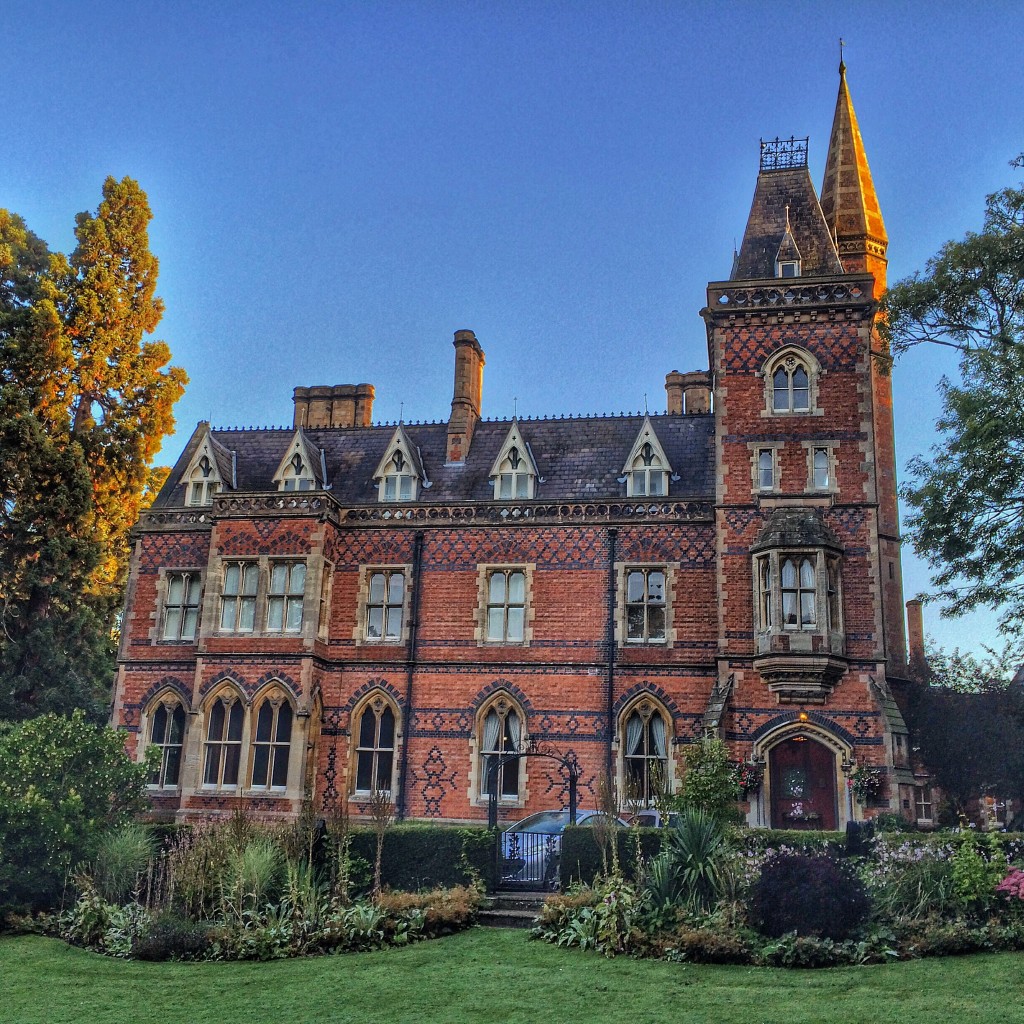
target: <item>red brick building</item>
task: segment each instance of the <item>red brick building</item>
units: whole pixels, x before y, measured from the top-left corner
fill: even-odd
[[[738,759],[763,767],[764,783],[749,795],[749,822],[793,827],[838,827],[864,814],[846,785],[853,768],[876,767],[883,779],[876,806],[914,811],[905,727],[889,685],[906,674],[889,366],[876,332],[876,300],[884,286],[886,237],[843,69],[821,199],[808,175],[806,140],[764,143],[750,218],[729,281],[710,283],[705,310],[710,370],[667,376],[664,415],[482,420],[483,351],[472,331],[456,331],[454,396],[448,422],[373,426],[371,385],[295,388],[293,429],[222,430],[200,423],[135,537],[113,717],[141,751],[155,744],[163,757],[152,788],[157,808],[179,815],[221,810],[243,800],[265,812],[293,813],[303,798],[360,809],[374,790],[388,790],[406,817],[455,820],[485,819],[490,759],[532,743],[577,758],[583,805],[594,804],[599,780],[611,775],[634,801],[645,803],[660,780],[678,786],[684,746],[707,731],[723,736]],[[567,803],[567,770],[554,760],[527,758],[503,766],[496,781],[503,819]]]

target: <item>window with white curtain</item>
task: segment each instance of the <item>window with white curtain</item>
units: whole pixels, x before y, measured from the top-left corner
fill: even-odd
[[[491,770],[503,756],[520,750],[523,732],[522,719],[516,707],[505,698],[501,698],[488,708],[482,719],[479,747],[480,753],[481,796],[489,797],[494,788],[497,792],[499,800],[518,800],[520,795],[520,760],[512,761]]]
[[[658,794],[664,791],[668,782],[668,735],[666,717],[651,701],[643,701],[626,716],[623,725],[624,734],[621,739],[623,777],[626,798],[631,805],[647,807],[652,806]]]

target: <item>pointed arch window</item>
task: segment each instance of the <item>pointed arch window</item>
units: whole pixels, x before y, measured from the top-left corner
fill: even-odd
[[[781,567],[781,587],[783,624],[790,629],[814,629],[817,623],[816,608],[816,577],[815,564],[811,557],[784,557]]]
[[[356,738],[353,794],[358,797],[370,797],[377,793],[393,794],[398,714],[392,703],[379,693],[364,705],[356,715],[352,732]]]
[[[381,486],[381,496],[383,501],[415,501],[417,488],[417,478],[408,460],[400,449],[395,451],[387,465]]]
[[[252,789],[284,790],[287,786],[292,730],[294,715],[290,704],[283,694],[274,692],[261,702],[256,713],[252,747],[252,766],[251,785]]]
[[[216,698],[210,706],[207,715],[207,732],[205,745],[203,785],[212,788],[238,788],[241,759],[244,710],[241,699],[234,692],[227,692]]]
[[[664,496],[667,492],[667,481],[668,473],[661,457],[650,442],[644,442],[634,458],[627,476],[627,496]]]
[[[495,481],[495,499],[530,499],[533,495],[534,475],[530,461],[524,458],[518,446],[513,445],[499,465]]]
[[[301,491],[314,489],[315,482],[311,468],[304,461],[301,453],[296,451],[285,465],[281,475],[280,490],[285,491]]]
[[[221,482],[214,465],[208,455],[204,454],[198,461],[189,476],[188,485],[187,504],[191,506],[206,506],[212,504],[214,494],[218,493],[221,488]]]
[[[481,797],[487,798],[495,789],[499,800],[514,801],[520,799],[521,761],[515,760],[493,769],[502,756],[519,751],[522,747],[523,729],[523,719],[517,707],[505,697],[501,697],[488,707],[481,719],[479,736]]]
[[[620,741],[622,775],[626,799],[634,806],[651,807],[659,795],[666,790],[668,782],[668,719],[666,714],[650,700],[643,700],[625,715],[622,722]]]
[[[186,725],[185,711],[181,703],[176,701],[161,701],[152,711],[150,717],[149,746],[158,750],[160,755],[149,779],[149,785],[158,788],[175,788],[179,785],[181,762]]]

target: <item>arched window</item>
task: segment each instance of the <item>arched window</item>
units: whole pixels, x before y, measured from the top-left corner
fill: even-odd
[[[300,452],[295,452],[284,468],[281,476],[280,489],[284,491],[300,491],[314,489],[315,483],[311,468],[305,464]]]
[[[652,806],[658,794],[666,790],[668,783],[668,717],[651,700],[643,700],[632,708],[623,718],[620,739],[623,784],[626,798],[631,804],[646,807]]]
[[[186,723],[185,710],[177,700],[164,700],[151,712],[148,742],[150,747],[160,750],[159,762],[155,764],[149,780],[149,785],[161,788],[175,788],[179,785],[181,761]]]
[[[234,788],[238,787],[241,756],[244,709],[240,697],[232,691],[226,691],[216,698],[208,708],[203,781],[203,786],[218,788]]]
[[[779,367],[773,375],[773,409],[777,412],[804,412],[809,410],[809,377],[806,366],[792,358]]]
[[[500,464],[495,479],[495,499],[527,499],[532,497],[534,477],[529,461],[523,458],[518,447],[512,446]]]
[[[640,448],[631,465],[627,482],[627,495],[632,496],[664,496],[667,492],[667,472],[660,456],[649,442],[645,442]]]
[[[260,705],[256,714],[252,746],[252,762],[251,783],[252,789],[285,789],[287,785],[292,728],[294,718],[291,706],[282,693],[274,693],[265,698]]]
[[[479,738],[481,797],[489,797],[492,789],[496,789],[499,800],[518,800],[520,796],[521,761],[517,760],[505,764],[492,770],[502,756],[521,750],[523,731],[523,720],[517,707],[505,697],[500,697],[489,706],[481,717]]]
[[[187,489],[187,504],[191,506],[203,506],[212,504],[213,496],[220,490],[221,481],[212,462],[208,456],[204,454],[199,460],[189,477]]]
[[[404,454],[401,450],[396,450],[388,464],[383,478],[381,498],[385,501],[408,501],[415,500],[417,478]]]
[[[353,793],[357,796],[372,796],[377,793],[393,794],[397,725],[398,720],[397,711],[390,701],[380,693],[363,705],[354,717],[352,733],[356,739]]]

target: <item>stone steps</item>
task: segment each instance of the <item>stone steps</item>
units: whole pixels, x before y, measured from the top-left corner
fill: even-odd
[[[488,897],[487,903],[478,916],[478,922],[481,926],[526,929],[532,927],[549,892],[518,892],[499,892]]]

